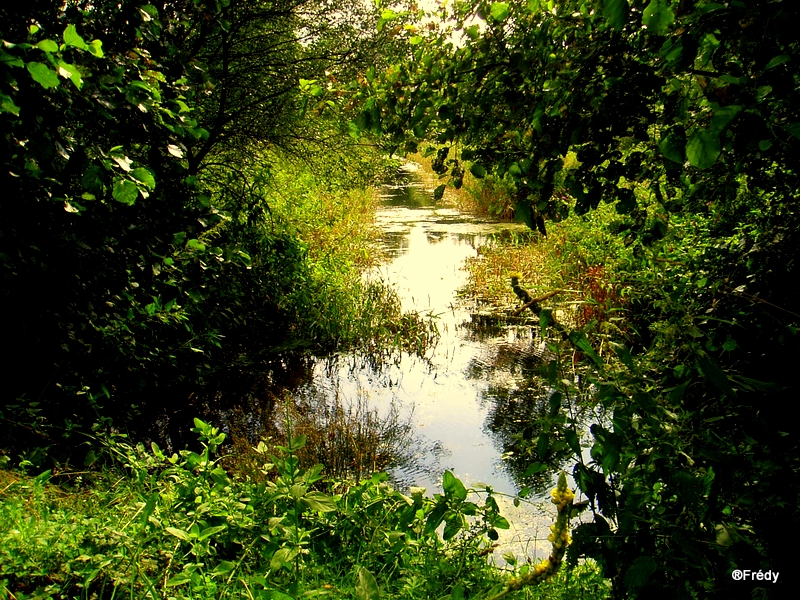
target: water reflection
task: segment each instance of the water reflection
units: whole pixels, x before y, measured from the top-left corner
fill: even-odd
[[[315,458],[333,469],[354,477],[373,468],[387,469],[400,487],[415,485],[438,490],[443,470],[450,469],[467,484],[481,482],[510,495],[531,482],[520,476],[528,457],[512,453],[519,440],[537,435],[529,427],[547,403],[547,392],[535,373],[545,354],[536,323],[526,316],[501,320],[458,298],[458,290],[468,283],[464,260],[478,255],[478,248],[496,239],[529,235],[523,225],[484,222],[432,201],[432,188],[439,182],[422,179],[410,164],[379,190],[384,203],[375,215],[382,232],[384,265],[364,276],[388,281],[398,293],[403,310],[433,314],[442,336],[424,358],[403,353],[389,364],[378,365],[360,356],[304,357],[278,357],[270,368],[260,373],[231,372],[227,379],[205,387],[211,391],[194,393],[191,403],[164,414],[159,437],[180,448],[191,436],[176,426],[199,414],[252,441],[263,435],[281,436],[286,406],[290,406],[292,418],[317,448]],[[544,475],[538,483],[549,485]]]
[[[389,181],[379,188],[379,195],[383,205],[391,207],[420,208],[434,207],[436,203],[431,192],[418,174],[418,166],[413,163],[409,162],[401,166]]]
[[[364,276],[381,279],[393,285],[404,310],[433,314],[442,337],[424,357],[400,354],[386,364],[355,355],[276,357],[273,365],[258,374],[241,369],[193,394],[190,403],[164,412],[158,437],[178,448],[194,440],[185,428],[193,416],[202,415],[250,444],[267,434],[282,442],[287,415],[294,432],[309,436],[307,460],[328,465],[328,474],[357,477],[375,469],[387,469],[400,489],[416,484],[434,492],[440,490],[442,472],[449,468],[468,485],[481,482],[509,495],[516,494],[523,485],[536,488],[544,498],[561,456],[553,452],[550,471],[524,477],[528,465],[538,460],[528,449],[540,432],[536,424],[550,409],[551,393],[538,371],[550,359],[538,331],[538,323],[528,315],[503,319],[482,312],[475,302],[459,299],[458,290],[466,285],[465,259],[478,256],[478,248],[499,239],[524,240],[529,234],[525,226],[476,220],[432,200],[432,189],[439,182],[423,180],[410,165],[379,190],[384,203],[375,216],[381,231],[385,264]],[[500,539],[509,550],[508,541],[516,536],[518,552],[546,552],[549,518],[524,503],[520,508],[498,497],[502,511],[516,528]]]

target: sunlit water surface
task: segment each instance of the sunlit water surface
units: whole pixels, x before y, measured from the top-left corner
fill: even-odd
[[[466,259],[477,256],[480,245],[489,244],[503,230],[526,230],[522,225],[486,222],[463,215],[453,208],[440,207],[432,200],[433,181],[426,181],[413,163],[407,163],[394,181],[381,187],[382,206],[376,213],[388,262],[366,276],[390,282],[401,299],[403,310],[435,315],[441,337],[424,359],[404,354],[398,364],[386,366],[378,372],[353,357],[341,356],[318,362],[304,393],[326,396],[346,404],[362,401],[388,415],[393,408],[410,421],[414,431],[411,457],[389,470],[397,486],[423,486],[431,493],[440,492],[443,470],[450,470],[467,485],[485,484],[509,497],[500,500],[503,514],[512,522],[512,530],[502,535],[498,552],[511,550],[530,555],[546,553],[548,529],[555,511],[547,503],[544,489],[534,496],[538,502],[514,507],[509,499],[521,489],[502,454],[513,432],[525,419],[524,401],[509,407],[498,390],[513,390],[521,382],[518,368],[493,368],[499,354],[511,355],[511,363],[537,359],[543,347],[533,323],[487,327],[475,326],[477,306],[458,297],[458,292],[467,284]]]

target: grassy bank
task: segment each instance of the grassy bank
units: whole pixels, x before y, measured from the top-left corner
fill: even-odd
[[[336,178],[321,179],[309,168],[293,163],[276,161],[278,166],[272,169],[264,200],[270,211],[272,225],[301,242],[305,254],[306,270],[287,303],[293,307],[299,343],[318,349],[354,349],[375,355],[400,349],[423,353],[435,336],[435,324],[415,314],[402,314],[396,294],[382,282],[365,282],[361,275],[380,261],[379,232],[374,223],[374,214],[377,198],[370,184],[395,167],[394,161],[384,160],[373,150],[371,163],[362,157],[361,162],[373,172],[370,178],[352,182],[345,173]]]

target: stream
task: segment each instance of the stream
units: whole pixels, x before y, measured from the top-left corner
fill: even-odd
[[[434,202],[432,192],[437,180],[427,180],[415,163],[405,163],[395,180],[380,187],[381,205],[376,214],[387,262],[366,276],[389,282],[401,299],[403,310],[435,315],[441,338],[423,359],[404,353],[399,361],[377,370],[352,356],[336,356],[315,362],[308,382],[297,389],[297,398],[327,398],[327,404],[366,405],[387,419],[393,417],[407,424],[409,432],[408,446],[388,472],[401,490],[415,485],[426,488],[428,494],[441,491],[442,473],[449,469],[468,486],[482,483],[507,496],[498,497],[502,512],[512,524],[512,529],[500,537],[500,549],[546,556],[548,528],[555,512],[547,500],[556,475],[533,493],[533,502],[515,507],[510,499],[521,490],[520,475],[503,456],[516,434],[547,404],[548,391],[523,384],[540,363],[543,347],[535,321],[521,319],[513,325],[481,313],[475,303],[458,296],[467,282],[466,259],[478,256],[480,247],[511,231],[524,236],[528,229],[522,224],[496,223],[474,218]]]
[[[393,407],[410,419],[418,449],[412,465],[399,465],[390,472],[397,483],[435,489],[440,486],[443,470],[450,470],[467,484],[481,481],[500,492],[515,495],[519,490],[502,459],[503,437],[491,431],[489,423],[494,406],[490,394],[492,379],[488,363],[500,346],[531,346],[533,326],[495,327],[492,333],[472,323],[476,308],[458,297],[458,291],[468,283],[464,260],[477,255],[479,246],[492,243],[493,236],[512,227],[525,232],[525,225],[486,222],[461,214],[457,209],[437,207],[432,195],[433,181],[426,181],[414,163],[406,163],[395,181],[380,188],[382,204],[376,216],[389,262],[369,274],[391,284],[400,298],[403,310],[434,315],[441,336],[437,343],[424,359],[404,354],[399,364],[385,367],[378,375],[366,365],[359,366],[344,357],[316,365],[313,385],[315,390],[349,399],[364,397],[386,415]]]
[[[448,469],[469,488],[491,487],[503,515],[511,524],[509,531],[501,531],[494,557],[500,563],[505,551],[532,558],[547,556],[551,545],[546,541],[556,510],[548,500],[560,467],[572,470],[567,456],[556,457],[544,472],[526,477],[524,472],[535,459],[516,451],[515,441],[522,436],[536,445],[538,419],[547,412],[552,392],[539,376],[546,349],[535,317],[501,318],[463,293],[469,278],[464,261],[480,256],[480,248],[513,237],[521,241],[531,234],[524,224],[492,222],[462,213],[445,202],[434,202],[433,191],[439,182],[412,163],[404,163],[394,178],[378,188],[380,203],[375,215],[381,234],[382,264],[364,275],[367,280],[381,281],[395,290],[404,311],[433,316],[440,335],[423,356],[402,352],[387,361],[346,353],[323,357],[295,354],[278,355],[267,372],[250,373],[236,368],[203,395],[164,411],[150,434],[170,448],[184,446],[194,436],[183,426],[199,413],[229,434],[236,431],[245,447],[254,445],[269,430],[279,444],[299,433],[308,437],[306,460],[323,463],[328,477],[357,478],[385,469],[396,488],[424,487],[428,496],[440,492],[443,473]],[[526,487],[532,493],[515,507],[514,499]],[[583,414],[579,422],[597,422],[597,415]],[[584,460],[591,460],[585,447]]]

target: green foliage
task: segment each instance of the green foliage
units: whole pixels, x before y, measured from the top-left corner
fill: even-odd
[[[136,597],[212,598],[241,596],[298,598],[313,595],[370,598],[440,597],[456,587],[473,598],[496,584],[500,575],[480,556],[492,527],[506,526],[489,489],[484,504],[467,502],[469,491],[451,473],[446,475],[445,494],[426,499],[422,489],[412,489],[410,498],[386,486],[386,476],[378,474],[358,483],[324,481],[321,475],[322,465],[301,469],[295,453],[307,442],[303,436],[293,437],[272,456],[264,443],[259,444],[265,481],[233,480],[220,466],[216,455],[226,436],[213,427],[195,418],[200,448],[167,455],[156,445],[129,444],[121,435],[107,439],[104,447],[115,463],[107,471],[60,475],[73,487],[56,487],[49,471],[34,479],[1,470],[0,589],[17,597],[113,597],[122,593]],[[458,531],[440,538],[433,523],[461,523]]]
[[[795,459],[797,428],[785,418],[799,392],[791,358],[797,354],[800,307],[793,286],[800,226],[795,215],[798,185],[798,114],[796,3],[761,1],[719,3],[658,0],[526,2],[490,3],[457,3],[412,51],[415,61],[387,70],[371,88],[385,128],[399,148],[427,139],[447,151],[462,148],[455,160],[474,161],[496,176],[513,180],[517,215],[544,234],[542,217],[561,218],[561,205],[586,218],[587,240],[601,239],[600,224],[619,237],[607,257],[583,263],[571,260],[575,246],[568,245],[561,261],[564,270],[592,273],[590,289],[605,278],[625,295],[606,294],[617,322],[597,314],[566,336],[578,357],[587,359],[580,369],[585,399],[604,409],[587,437],[591,460],[576,451],[575,480],[592,505],[594,520],[576,529],[572,557],[593,556],[614,582],[616,595],[635,597],[704,597],[742,594],[744,588],[728,574],[751,563],[793,568],[780,540],[796,537],[800,466]],[[573,366],[561,361],[545,373],[547,385],[567,395],[574,383]],[[550,433],[528,441],[530,456],[544,454],[551,445]],[[744,592],[782,598],[782,587],[753,585]],[[618,215],[609,224],[602,204],[611,204]],[[579,424],[564,417],[561,436]],[[575,162],[565,169],[565,160],[574,152]],[[575,244],[585,252],[592,241]],[[513,270],[536,270],[522,263]],[[465,34],[453,45],[453,32]]]
[[[560,185],[570,190],[580,214],[597,208],[600,202],[627,201],[634,184],[663,185],[669,198],[683,192],[694,199],[723,197],[732,182],[720,180],[720,173],[737,173],[747,178],[751,190],[779,194],[788,205],[795,194],[789,182],[797,171],[797,140],[786,134],[800,118],[793,78],[796,69],[788,58],[797,44],[791,23],[797,17],[795,5],[763,1],[726,4],[703,2],[688,8],[668,0],[586,2],[582,1],[553,2],[464,2],[438,12],[439,26],[430,28],[425,43],[412,47],[413,60],[388,69],[370,84],[369,103],[379,109],[384,128],[398,147],[414,147],[424,140],[439,145],[443,151],[461,147],[461,157],[501,177],[508,175],[515,185],[517,210],[558,220],[560,201],[554,194]],[[579,162],[564,180],[562,157],[575,150]],[[784,176],[764,177],[774,163],[782,165]],[[451,44],[451,31],[465,34],[458,45]],[[473,23],[477,17],[485,22],[479,29]],[[664,164],[661,154],[677,164]],[[746,10],[748,26],[740,26]],[[763,31],[771,32],[764,44]]]
[[[325,2],[201,2],[152,5],[135,2],[70,2],[63,6],[45,3],[0,9],[0,124],[4,218],[0,229],[1,311],[15,315],[7,330],[7,345],[16,349],[2,370],[6,383],[0,408],[5,429],[3,447],[21,453],[48,445],[54,461],[72,460],[70,434],[101,419],[114,418],[118,426],[133,425],[139,411],[154,413],[182,400],[221,369],[269,361],[276,351],[297,348],[327,351],[338,346],[423,346],[432,334],[419,318],[399,314],[396,300],[382,285],[363,285],[357,270],[367,261],[353,258],[372,217],[362,210],[352,244],[306,238],[287,222],[292,210],[270,212],[281,183],[269,175],[273,159],[287,172],[301,160],[317,170],[338,172],[336,194],[306,177],[295,183],[282,202],[311,218],[311,206],[328,202],[340,209],[354,188],[369,182],[382,161],[375,150],[338,154],[344,148],[361,148],[327,116],[343,108],[336,94],[315,82],[342,76],[377,52],[377,37],[350,34],[375,21],[374,10],[354,1],[346,18],[329,21]],[[30,401],[39,412],[35,435],[24,409]],[[338,230],[317,214],[319,233]],[[371,205],[359,198],[358,209]]]

